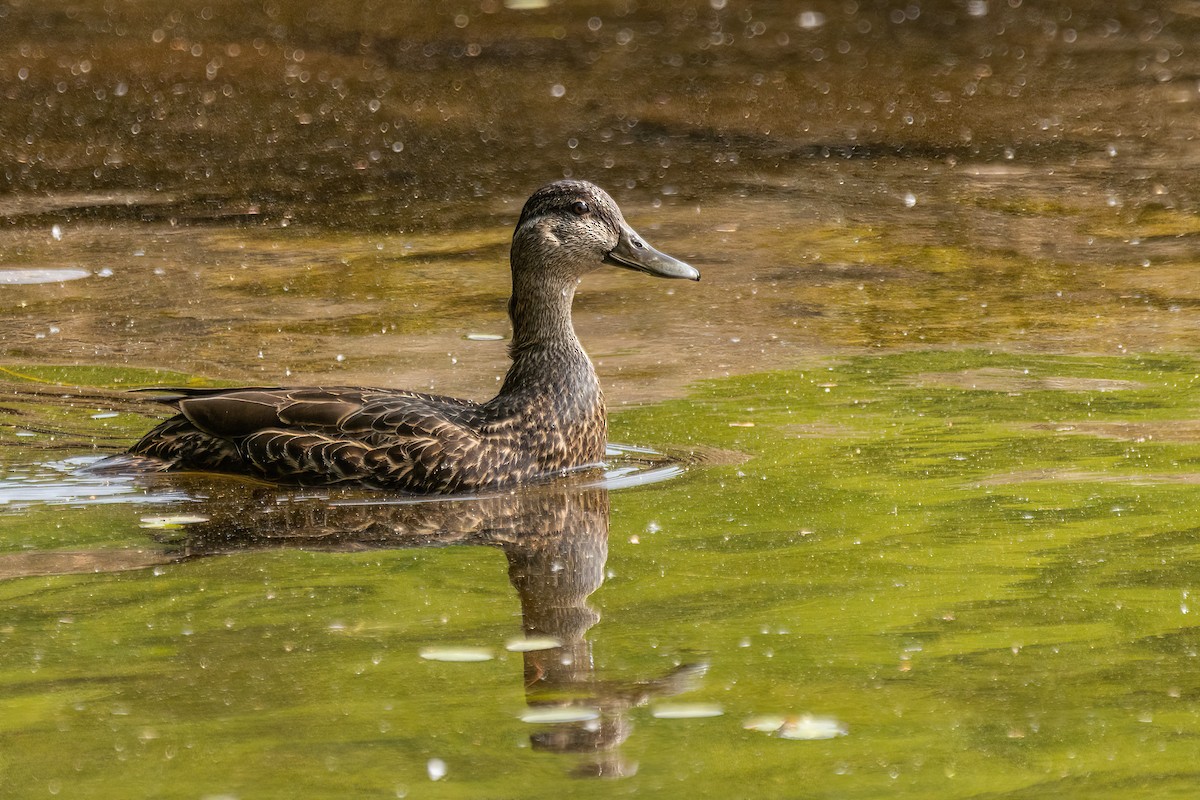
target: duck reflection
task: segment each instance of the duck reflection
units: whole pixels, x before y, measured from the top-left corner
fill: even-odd
[[[588,708],[587,719],[539,724],[531,735],[531,744],[538,751],[579,754],[580,760],[573,771],[580,776],[619,777],[632,774],[637,767],[622,758],[619,746],[632,734],[631,708],[696,688],[707,666],[687,663],[659,676],[633,679],[602,680],[596,672],[592,646],[586,635],[601,617],[586,601],[604,582],[609,526],[609,489],[585,477],[488,497],[383,501],[366,496],[280,492],[277,487],[247,485],[237,481],[179,475],[163,479],[195,496],[208,496],[174,520],[193,520],[174,529],[155,530],[154,537],[167,548],[115,566],[117,570],[250,550],[283,547],[342,551],[447,546],[498,546],[506,555],[509,579],[520,600],[524,640],[546,642],[544,648],[522,652],[528,718],[553,719],[556,711]],[[70,560],[58,565],[62,572],[108,570],[75,552]],[[40,564],[37,573],[58,572],[50,564]],[[12,568],[0,564],[0,573],[15,574]]]

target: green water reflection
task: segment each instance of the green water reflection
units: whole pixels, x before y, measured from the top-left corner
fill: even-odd
[[[628,491],[544,490],[484,503],[275,507],[208,483],[213,500],[173,508],[215,516],[207,525],[146,532],[135,526],[153,508],[128,505],[48,514],[44,507],[5,512],[3,669],[7,781],[28,797],[55,785],[91,796],[272,795],[302,780],[312,795],[387,795],[399,788],[433,796],[515,796],[512,780],[538,796],[570,774],[624,774],[632,791],[731,796],[746,785],[788,796],[966,796],[1058,792],[1188,791],[1196,777],[1181,770],[1200,725],[1193,613],[1196,559],[1194,505],[1200,450],[1189,397],[1200,366],[1194,359],[1066,358],[964,352],[913,354],[815,362],[806,370],[718,381],[682,400],[625,412],[615,420],[618,436],[678,443],[685,428],[699,444],[750,455],[739,464],[699,466],[672,482]],[[742,728],[755,715],[836,719],[847,735],[800,742]],[[519,717],[545,701],[602,710],[604,722],[533,726]],[[486,646],[497,658],[479,664],[423,661],[422,647]],[[657,719],[654,708],[671,701],[717,705],[722,717]],[[523,635],[553,635],[568,647],[530,654],[508,653],[503,643]],[[54,518],[94,531],[61,537],[51,531]],[[446,778],[430,782],[429,759],[445,762]]]

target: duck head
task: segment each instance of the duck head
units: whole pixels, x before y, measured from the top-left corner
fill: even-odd
[[[514,275],[522,270],[532,268],[576,280],[602,263],[635,270],[659,277],[699,280],[700,273],[688,264],[653,248],[629,226],[615,202],[604,190],[586,181],[562,180],[541,187],[526,202],[513,237],[512,260]]]

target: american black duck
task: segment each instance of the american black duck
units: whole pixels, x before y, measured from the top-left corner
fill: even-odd
[[[541,187],[525,203],[511,244],[512,295],[508,306],[513,330],[510,348],[511,364],[499,394],[485,403],[395,389],[338,387],[172,390],[161,398],[180,412],[155,427],[127,452],[145,467],[161,471],[208,471],[239,474],[269,481],[303,485],[356,484],[411,493],[460,493],[513,485],[600,463],[604,457],[607,434],[605,405],[595,372],[573,329],[571,310],[575,289],[582,276],[605,263],[662,277],[699,280],[698,270],[651,247],[627,224],[612,197],[589,182],[564,180]]]

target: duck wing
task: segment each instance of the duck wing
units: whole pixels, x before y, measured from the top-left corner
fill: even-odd
[[[256,388],[219,391],[172,390],[166,401],[176,406],[181,413],[146,436],[133,450],[163,459],[171,469],[206,469],[249,473],[270,480],[304,484],[355,482],[411,491],[451,491],[474,482],[470,473],[479,469],[482,444],[480,406],[472,402],[413,392],[345,387],[317,388],[293,389]]]

